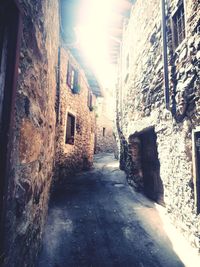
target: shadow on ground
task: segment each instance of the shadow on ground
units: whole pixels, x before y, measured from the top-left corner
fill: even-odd
[[[95,156],[96,158],[93,170],[81,173],[69,179],[67,183],[55,193],[50,202],[49,213],[45,231],[42,250],[38,262],[38,267],[85,267],[119,266],[124,267],[179,267],[184,266],[174,251],[171,243],[162,227],[162,222],[156,209],[153,203],[131,189],[127,183],[123,172],[118,169],[118,162],[114,160],[113,155],[107,154]]]

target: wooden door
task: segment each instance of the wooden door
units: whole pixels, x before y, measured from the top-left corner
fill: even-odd
[[[146,131],[140,135],[141,141],[141,157],[142,169],[144,185],[144,190],[146,195],[153,200],[162,203],[163,201],[163,185],[160,176],[160,163],[158,157],[157,147],[156,136],[155,132],[153,128],[150,128],[150,129]]]

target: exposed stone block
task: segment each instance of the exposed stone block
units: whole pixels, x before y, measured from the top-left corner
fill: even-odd
[[[3,232],[4,266],[14,267],[17,266],[34,266],[36,257],[40,246],[41,237],[48,207],[49,192],[52,176],[54,159],[55,135],[55,115],[56,75],[55,70],[57,65],[59,40],[59,12],[58,1],[54,0],[50,1],[33,1],[19,0],[19,6],[21,9],[22,20],[21,35],[19,49],[19,68],[16,86],[16,103],[13,103],[16,111],[11,115],[13,116],[12,133],[10,137],[9,145],[12,149],[8,164],[8,172],[6,178],[7,189],[5,201],[5,222]],[[17,1],[9,1],[11,4]]]
[[[38,129],[28,120],[24,120],[22,123],[20,131],[20,135],[19,152],[20,162],[23,163],[29,163],[38,159],[41,150],[42,140],[41,135]]]

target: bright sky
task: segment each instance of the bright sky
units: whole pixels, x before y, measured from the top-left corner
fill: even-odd
[[[99,79],[104,86],[110,86],[114,83],[115,77],[115,66],[110,64],[109,59],[108,49],[109,45],[109,28],[108,26],[111,21],[113,17],[112,7],[120,0],[82,0],[79,11],[78,20],[78,24],[76,28],[77,39],[84,54],[87,59],[92,66]]]

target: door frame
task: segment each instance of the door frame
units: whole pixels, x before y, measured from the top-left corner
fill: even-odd
[[[195,205],[196,213],[199,214],[200,212],[200,176],[200,168],[198,164],[199,152],[197,151],[199,148],[199,143],[197,148],[196,140],[196,136],[199,132],[200,134],[200,128],[199,126],[192,130],[192,157],[193,175],[194,191],[194,195]]]
[[[4,91],[3,101],[2,108],[2,129],[0,135],[0,195],[0,263],[2,262],[3,254],[4,233],[3,232],[5,219],[6,207],[6,199],[9,180],[8,177],[9,164],[12,150],[12,135],[13,135],[12,131],[14,124],[14,111],[17,85],[18,69],[20,48],[20,44],[22,28],[22,21],[21,10],[19,5],[18,0],[3,0],[0,5],[4,5],[5,4],[8,9],[9,14],[11,13],[12,16],[8,16],[6,23],[9,29],[8,32],[8,43],[7,47],[8,55],[6,61],[6,71]],[[12,20],[8,19],[12,17]]]
[[[162,205],[164,205],[164,187],[163,182],[160,175],[160,163],[158,151],[157,136],[154,126],[151,126],[138,133],[138,135],[137,135],[141,142],[141,166],[143,175],[144,191],[145,195],[150,199]],[[148,166],[150,171],[154,170],[152,169],[153,165],[155,167],[156,165],[156,173],[159,175],[155,179],[155,175],[151,176],[146,174],[146,167],[145,158],[146,160],[148,159],[143,156],[146,155],[146,151],[149,147],[153,148],[153,149],[155,153],[155,157],[152,165]],[[151,141],[152,142],[148,142],[148,146],[147,143],[144,149],[144,141],[146,136],[150,136],[151,135],[153,135],[153,140],[151,136]],[[149,158],[147,162],[148,162],[150,158]],[[147,187],[152,186],[149,188]]]

